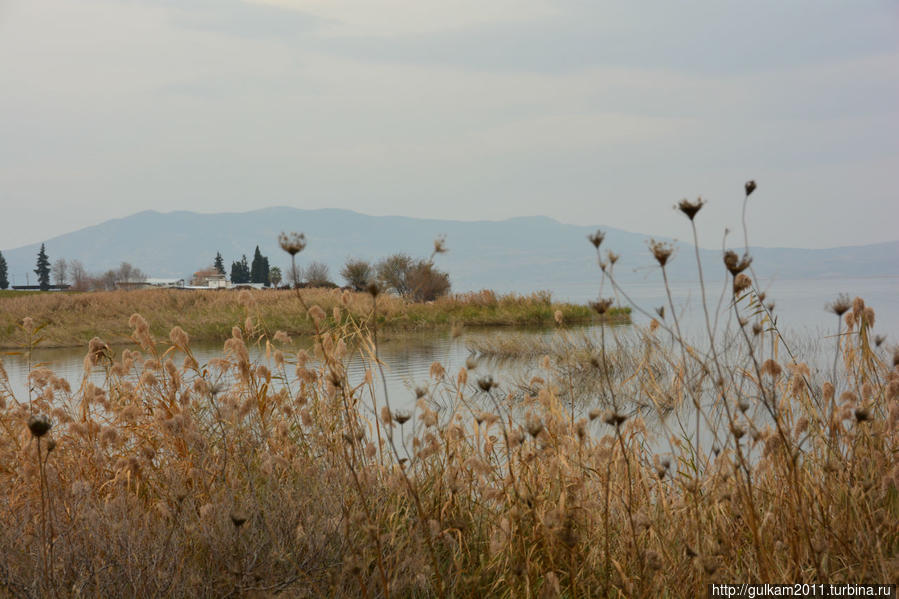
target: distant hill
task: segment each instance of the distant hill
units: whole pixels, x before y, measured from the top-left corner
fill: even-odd
[[[341,266],[349,256],[374,260],[398,251],[424,257],[432,251],[434,237],[446,234],[449,253],[437,257],[439,267],[450,272],[455,292],[490,288],[500,291],[556,290],[558,296],[572,295],[564,290],[593,288],[601,279],[593,248],[585,237],[598,227],[563,224],[546,217],[527,217],[496,221],[457,221],[373,216],[337,209],[307,210],[277,206],[243,213],[202,214],[184,211],[164,213],[145,211],[45,240],[49,258],[79,259],[91,273],[106,270],[125,260],[153,277],[189,277],[194,271],[210,266],[217,251],[222,253],[228,267],[244,253],[251,260],[256,244],[274,265],[285,267],[290,259],[278,246],[277,237],[281,231],[305,232],[309,247],[298,256],[301,265],[315,259],[327,263],[337,283]],[[760,276],[787,279],[899,275],[899,241],[870,245],[816,250],[785,248],[753,248],[754,266]],[[659,272],[647,248],[647,236],[600,226],[606,234],[603,250],[610,249],[621,255],[615,269],[622,281],[655,280]],[[3,251],[9,266],[10,280],[22,285],[27,271],[34,280],[33,269],[40,243]],[[673,280],[692,280],[697,277],[692,247],[679,243],[669,271]],[[708,278],[720,278],[723,273],[720,250],[702,250],[701,255]],[[735,248],[742,253],[739,236],[731,236]]]

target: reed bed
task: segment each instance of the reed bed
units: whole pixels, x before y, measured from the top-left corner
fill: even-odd
[[[135,348],[118,350],[95,338],[89,345],[84,370],[105,373],[105,385],[63,380],[41,367],[30,372],[30,397],[14,397],[4,383],[0,418],[0,593],[17,596],[200,597],[328,596],[343,597],[697,597],[713,582],[899,582],[899,436],[899,352],[890,352],[873,333],[874,311],[860,299],[837,298],[832,366],[815,372],[781,336],[747,274],[748,260],[724,258],[735,285],[723,309],[735,315],[737,345],[710,334],[707,344],[685,342],[676,323],[657,316],[635,345],[604,325],[588,365],[604,383],[596,397],[565,402],[566,377],[536,370],[525,393],[498,385],[487,367],[474,361],[454,373],[435,363],[412,411],[393,409],[386,389],[375,399],[383,378],[378,357],[379,317],[389,301],[372,289],[366,327],[343,315],[352,308],[338,302],[328,312],[311,297],[295,296],[313,325],[314,350],[291,355],[287,333],[268,333],[257,317],[258,296],[244,295],[243,312],[217,359],[198,365],[185,330],[173,327],[164,352],[142,315],[129,317]],[[363,383],[352,387],[346,375],[347,348],[359,345],[371,365]],[[608,260],[601,260],[602,280],[621,293]],[[265,347],[265,359],[251,362],[248,345]],[[612,303],[602,298],[592,306],[602,320]],[[23,331],[33,342],[42,332],[27,319]]]
[[[0,298],[0,347],[19,348],[26,344],[26,336],[19,325],[26,316],[42,327],[42,347],[83,347],[96,335],[109,344],[132,343],[127,321],[133,313],[140,313],[147,321],[154,336],[165,337],[172,327],[181,326],[196,341],[223,341],[229,337],[232,326],[245,318],[246,312],[240,298],[250,294],[258,321],[272,333],[279,330],[296,335],[310,335],[314,330],[313,324],[290,290],[239,291],[216,291],[160,289],[82,293],[41,293],[13,292]],[[568,322],[586,324],[596,320],[596,315],[586,306],[553,301],[549,293],[495,295],[491,290],[451,295],[426,303],[408,301],[397,296],[384,294],[379,301],[378,323],[382,329],[408,331],[435,327],[470,326],[550,326],[557,312],[562,313]],[[342,318],[363,324],[371,314],[369,294],[333,289],[308,289],[303,291],[309,302],[319,305],[330,314],[335,306],[340,306]],[[629,322],[629,309],[619,308],[615,317],[619,322]]]

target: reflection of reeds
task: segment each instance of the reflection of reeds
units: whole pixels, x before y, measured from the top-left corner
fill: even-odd
[[[130,317],[135,349],[117,350],[95,339],[85,359],[86,371],[105,375],[105,384],[72,383],[37,365],[28,376],[31,399],[13,397],[0,367],[0,592],[17,596],[476,596],[696,596],[707,592],[707,583],[729,581],[898,582],[899,510],[899,360],[873,340],[874,310],[858,299],[842,310],[835,365],[818,371],[799,359],[799,346],[787,346],[747,274],[739,271],[721,320],[710,305],[704,341],[685,341],[674,321],[675,305],[638,332],[603,325],[599,337],[578,334],[563,316],[552,336],[468,341],[483,354],[522,356],[539,364],[519,387],[494,378],[489,359],[472,360],[456,373],[434,363],[428,382],[415,389],[415,410],[406,413],[374,402],[380,361],[375,324],[392,299],[365,295],[366,308],[306,289],[290,310],[309,319],[315,346],[291,356],[286,333],[273,332],[259,304],[268,301],[266,294],[244,294],[221,356],[199,365],[183,328],[170,330],[170,348],[160,350],[151,319]],[[362,384],[351,386],[345,370],[352,347],[361,347],[369,368]],[[599,275],[623,299],[610,260]],[[253,344],[264,349],[259,360],[249,358]]]

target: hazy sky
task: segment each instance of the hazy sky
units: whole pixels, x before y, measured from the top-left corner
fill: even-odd
[[[367,213],[473,220],[540,214],[571,223],[604,225],[652,234],[686,238],[685,220],[671,209],[680,197],[706,196],[711,203],[698,217],[709,246],[716,246],[725,226],[738,227],[743,181],[753,177],[760,183],[750,210],[751,241],[763,245],[821,247],[899,240],[899,4],[894,0],[621,1],[561,0],[0,0],[0,248],[11,248],[142,210],[240,211],[274,205],[347,208]]]

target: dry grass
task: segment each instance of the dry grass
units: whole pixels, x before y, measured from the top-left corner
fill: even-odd
[[[124,292],[13,294],[0,298],[0,347],[22,347],[26,339],[19,326],[27,316],[42,326],[42,347],[84,346],[97,335],[110,344],[131,343],[127,320],[135,312],[142,314],[148,322],[153,334],[164,337],[173,326],[182,326],[196,341],[222,341],[228,337],[234,324],[243,322],[247,315],[248,301],[253,304],[253,315],[269,331],[281,330],[293,334],[310,334],[313,330],[312,323],[291,291],[207,291],[144,290]],[[436,326],[534,326],[551,324],[558,310],[569,323],[591,323],[596,316],[588,307],[552,301],[548,294],[497,296],[489,291],[444,297],[430,303],[413,303],[391,295],[383,295],[379,301],[379,326],[386,329],[411,330]],[[370,300],[368,294],[322,289],[303,291],[309,301],[318,304],[330,315],[336,306],[341,306],[343,318],[362,323],[370,316]],[[628,322],[628,310],[620,309],[614,316],[620,322]]]
[[[94,340],[85,366],[106,371],[105,386],[65,381],[42,369],[32,371],[33,401],[4,394],[0,423],[0,515],[0,590],[18,596],[264,596],[283,592],[288,596],[526,596],[563,593],[572,596],[697,596],[710,581],[896,581],[899,576],[897,429],[899,422],[899,369],[886,366],[868,345],[866,325],[856,326],[841,339],[840,397],[831,399],[828,383],[807,382],[802,364],[766,365],[760,379],[737,360],[723,387],[700,361],[682,362],[657,331],[646,333],[645,353],[628,377],[615,376],[605,404],[581,419],[559,397],[565,381],[534,381],[532,392],[519,400],[469,371],[446,375],[438,365],[414,415],[381,413],[382,420],[365,417],[371,389],[350,387],[344,368],[346,343],[364,333],[347,324],[317,334],[315,363],[305,354],[288,358],[257,328],[235,329],[222,358],[201,366],[193,361],[185,333],[171,331],[172,349],[160,355],[142,317],[132,317],[133,333],[144,349],[117,352]],[[724,405],[711,398],[721,390],[738,415],[733,425],[717,425],[718,447],[701,450],[678,415],[664,418],[670,450],[652,453],[644,420],[625,405],[623,397],[642,397],[657,403],[689,403],[690,394],[701,390],[703,417],[721,419]],[[47,413],[54,426],[47,436],[36,438],[26,425],[30,413]],[[272,343],[267,364],[250,363],[246,343]],[[770,415],[764,396],[777,397]]]

